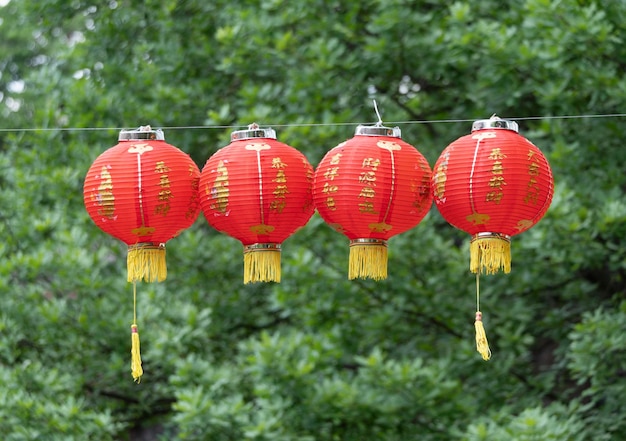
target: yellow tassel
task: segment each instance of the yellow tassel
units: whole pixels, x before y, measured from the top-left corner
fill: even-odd
[[[349,268],[349,279],[352,280],[356,278],[371,278],[375,280],[382,280],[387,278],[388,258],[387,246],[386,241],[378,239],[358,239],[350,241]]]
[[[259,282],[281,282],[281,255],[280,244],[255,244],[244,247],[244,284]]]
[[[160,282],[165,280],[167,275],[165,244],[156,245],[151,243],[143,243],[129,246],[127,258],[128,282],[144,281],[147,282]]]
[[[476,333],[476,344],[477,350],[481,355],[483,359],[487,361],[491,358],[491,352],[488,343],[483,325],[482,318],[482,313],[478,310],[476,313],[475,327]]]
[[[470,270],[474,273],[483,272],[487,274],[496,274],[501,268],[505,273],[509,273],[511,269],[510,237],[494,233],[488,233],[484,235],[477,235],[472,238],[470,245]]]
[[[131,327],[131,371],[133,378],[135,382],[139,383],[143,374],[142,364],[140,352],[140,343],[138,330],[136,324],[132,324]]]

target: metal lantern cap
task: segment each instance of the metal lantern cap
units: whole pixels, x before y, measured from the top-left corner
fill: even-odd
[[[248,126],[248,129],[243,130],[235,131],[231,133],[231,142],[239,140],[242,140],[258,138],[267,138],[276,139],[276,132],[271,128],[260,128],[258,124],[254,123]]]
[[[118,139],[120,141],[145,140],[155,140],[164,141],[165,139],[163,131],[160,129],[152,129],[150,125],[142,126],[136,129],[124,129],[120,131]]]
[[[355,135],[366,136],[385,136],[390,137],[401,138],[401,131],[399,127],[395,127],[391,128],[377,124],[373,126],[358,125],[355,131]]]
[[[510,130],[519,133],[519,128],[518,124],[514,121],[510,120],[505,120],[498,117],[494,114],[490,119],[486,119],[474,121],[472,125],[472,132],[480,130],[489,129],[501,129]]]

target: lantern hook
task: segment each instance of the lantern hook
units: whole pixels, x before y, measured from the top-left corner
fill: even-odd
[[[376,100],[374,98],[373,103],[375,112],[378,118],[378,122],[376,124],[377,127],[379,127],[383,125],[383,122],[380,114],[378,108]]]

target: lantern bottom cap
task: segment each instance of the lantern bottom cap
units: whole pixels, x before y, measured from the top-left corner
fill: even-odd
[[[387,241],[382,239],[356,239],[350,241],[349,268],[349,279],[352,280],[356,278],[371,278],[375,280],[382,280],[387,278],[388,260]]]
[[[281,245],[276,243],[259,243],[244,246],[244,284],[259,282],[275,282],[279,283],[281,280]]]
[[[509,273],[511,269],[511,263],[510,236],[499,233],[478,233],[472,237],[470,244],[470,271],[474,273],[479,273],[494,274],[501,270],[505,273]]]
[[[139,243],[128,246],[127,263],[128,276],[127,278],[128,282],[135,282],[139,281],[152,282],[161,282],[165,280],[167,275],[165,243]]]

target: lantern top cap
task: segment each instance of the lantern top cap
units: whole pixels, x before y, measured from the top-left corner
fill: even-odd
[[[136,129],[124,129],[120,131],[118,139],[120,141],[143,140],[157,140],[164,141],[165,139],[163,131],[160,129],[152,129],[150,125],[142,126]]]
[[[378,123],[376,125],[370,126],[362,125],[358,125],[355,131],[355,135],[366,136],[385,136],[390,137],[401,138],[401,131],[399,127],[394,127],[392,128],[383,126]]]
[[[271,128],[260,128],[258,124],[253,123],[248,126],[248,129],[235,131],[231,132],[231,142],[235,141],[242,140],[257,138],[267,138],[276,139],[276,132]]]
[[[490,119],[477,120],[473,122],[472,127],[472,132],[480,130],[489,129],[501,129],[510,130],[519,133],[519,128],[518,124],[514,121],[510,120],[505,120],[500,118],[494,114]]]

